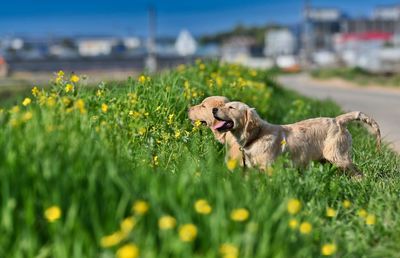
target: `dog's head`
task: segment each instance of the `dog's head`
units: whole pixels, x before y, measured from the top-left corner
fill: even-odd
[[[225,132],[230,131],[236,136],[240,137],[240,138],[244,137],[252,131],[255,127],[259,126],[261,120],[254,108],[251,108],[247,105],[241,102],[229,102],[221,107],[213,108],[212,112],[215,119],[219,121],[212,128],[220,132]]]
[[[220,96],[213,96],[205,98],[199,105],[198,105],[190,107],[188,113],[189,119],[193,121],[200,121],[204,124],[211,128],[213,128],[216,123],[218,122],[214,117],[212,112],[213,108],[219,108],[225,105],[225,103],[228,103],[229,101],[226,97]]]

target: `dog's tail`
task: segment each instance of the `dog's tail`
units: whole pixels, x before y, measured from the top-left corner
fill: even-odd
[[[338,116],[336,119],[337,124],[344,130],[347,124],[348,123],[352,121],[360,121],[365,123],[369,125],[373,130],[376,137],[377,145],[377,149],[380,150],[381,146],[381,137],[380,130],[379,126],[376,121],[367,115],[359,111],[355,111],[347,113]]]

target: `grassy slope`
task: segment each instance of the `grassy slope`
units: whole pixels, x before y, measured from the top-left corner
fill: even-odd
[[[321,79],[339,78],[347,80],[358,84],[361,86],[369,85],[392,86],[400,86],[400,76],[397,74],[388,75],[376,74],[372,74],[359,68],[327,68],[325,69],[319,69],[311,72],[311,75],[316,78]]]
[[[398,243],[400,239],[399,158],[387,149],[378,154],[374,149],[374,140],[358,125],[350,127],[354,138],[354,159],[366,176],[362,182],[354,182],[329,165],[316,163],[300,173],[286,165],[285,158],[274,164],[272,176],[251,172],[248,178],[243,177],[239,168],[231,174],[223,162],[223,150],[206,128],[193,128],[186,117],[187,107],[210,95],[224,95],[232,99],[244,101],[255,107],[261,116],[274,123],[288,123],[315,116],[334,116],[341,112],[334,103],[311,100],[280,88],[262,72],[251,71],[235,66],[220,66],[214,63],[199,65],[168,73],[140,82],[130,79],[121,85],[99,86],[98,90],[76,86],[74,93],[65,93],[63,82],[55,86],[51,92],[43,92],[27,107],[20,106],[20,112],[11,113],[7,110],[0,115],[0,233],[0,257],[113,257],[114,253],[123,243],[132,242],[138,245],[143,257],[217,257],[220,244],[227,242],[239,247],[241,257],[319,257],[322,244],[335,242],[338,248],[336,255],[342,257],[396,257],[400,250]],[[150,203],[150,210],[145,216],[137,216],[138,223],[127,239],[113,248],[101,248],[100,238],[117,230],[122,219],[131,215],[131,205],[140,198]],[[160,231],[157,226],[158,217],[167,214],[174,216],[178,225],[193,223],[199,228],[195,242],[183,243],[178,238],[178,230]],[[288,221],[293,218],[311,223],[314,229],[308,236],[289,228]],[[52,205],[59,205],[63,213],[61,219],[49,224],[43,215],[45,209]],[[206,199],[213,208],[211,215],[198,215],[193,208],[194,201],[201,198]],[[250,219],[241,223],[230,220],[229,215],[233,209],[245,207],[250,211]],[[303,203],[300,214],[288,215],[286,207],[289,198],[298,198]],[[376,216],[376,225],[368,225],[356,214],[361,207]],[[339,213],[333,218],[325,217],[326,207],[332,207]],[[346,199],[353,203],[349,210],[342,207],[341,202]],[[101,112],[102,103],[107,103],[108,112]]]

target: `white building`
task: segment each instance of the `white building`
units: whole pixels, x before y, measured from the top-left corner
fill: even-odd
[[[278,29],[280,30],[275,30],[267,32],[266,31],[265,37],[265,41],[264,54],[267,56],[271,57],[275,57],[283,55],[290,55],[294,54],[296,47],[296,39],[293,34],[287,29]]]
[[[190,32],[186,30],[182,30],[179,34],[175,43],[175,47],[177,52],[180,56],[188,56],[193,55],[196,51],[197,47],[197,43],[196,41],[190,33]]]
[[[86,57],[91,57],[109,55],[111,54],[113,47],[119,42],[114,38],[91,38],[87,39],[83,39],[79,40],[77,44],[78,46],[78,51],[81,56]]]
[[[373,17],[374,19],[389,20],[399,20],[400,18],[400,5],[394,6],[387,6],[377,7],[373,12]]]

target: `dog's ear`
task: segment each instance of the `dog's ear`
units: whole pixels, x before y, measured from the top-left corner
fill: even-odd
[[[255,128],[259,126],[260,122],[260,119],[257,113],[254,108],[248,108],[246,111],[245,132],[249,132]]]

